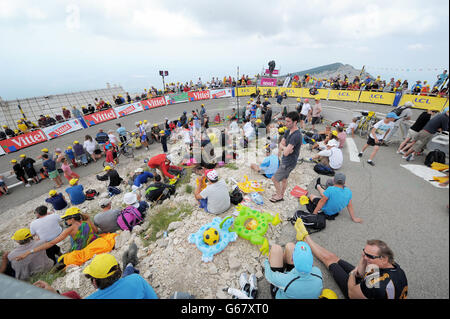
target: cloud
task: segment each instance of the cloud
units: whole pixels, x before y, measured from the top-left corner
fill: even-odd
[[[411,44],[407,46],[407,49],[413,51],[419,51],[424,50],[426,46],[424,44],[420,43],[414,43],[416,44]]]

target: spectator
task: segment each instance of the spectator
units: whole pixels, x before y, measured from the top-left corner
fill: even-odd
[[[74,141],[73,144],[73,150],[75,155],[75,159],[78,160],[80,160],[83,165],[85,166],[88,164],[88,160],[86,154],[86,153],[83,147],[78,141]]]
[[[272,109],[270,104],[269,103],[266,107],[266,111],[264,115],[264,124],[265,124],[267,128],[272,121]]]
[[[150,168],[157,168],[161,173],[160,175],[164,177],[165,176],[169,178],[170,179],[172,179],[176,177],[176,176],[172,174],[178,174],[183,170],[181,169],[183,168],[171,165],[172,161],[172,157],[171,155],[167,155],[163,153],[155,156],[149,159],[147,163]]]
[[[297,236],[297,240],[302,240],[308,243],[314,256],[322,262],[328,269],[345,297],[351,299],[406,299],[408,292],[408,285],[406,276],[404,272],[394,260],[394,254],[384,241],[378,240],[368,240],[363,250],[357,266],[356,267],[343,260],[333,253],[315,243],[309,235],[301,219],[298,219],[296,224]],[[376,284],[372,284],[375,280],[369,278],[376,278]]]
[[[25,176],[25,172],[20,164],[14,159],[13,159],[10,161],[13,165],[11,172],[11,173],[15,173],[16,177],[19,181],[23,182],[25,187],[31,187],[31,186],[28,182],[27,178]]]
[[[7,137],[6,133],[2,130],[0,130],[0,140],[4,140],[8,138]]]
[[[77,179],[77,181],[80,177],[77,173],[73,172],[67,160],[68,159],[64,157],[62,161],[61,170],[62,168],[64,176],[69,182],[73,179]]]
[[[46,124],[47,126],[51,126],[56,124],[56,120],[53,118],[49,116],[51,115],[46,115]]]
[[[395,109],[392,111],[399,115],[399,119],[395,121],[394,120],[394,124],[388,135],[384,138],[384,143],[389,143],[396,132],[400,128],[401,133],[402,137],[402,141],[404,139],[407,133],[408,127],[407,121],[411,120],[412,114],[411,107],[413,107],[414,106],[412,102],[408,101],[403,106],[399,106]]]
[[[7,186],[4,180],[4,176],[0,175],[0,192],[4,195],[9,194],[9,191]]]
[[[108,132],[109,142],[117,146],[118,144],[119,146],[119,140],[115,134],[114,136],[114,132],[113,130],[109,130]]]
[[[394,120],[400,118],[393,112],[391,112],[386,115],[385,119],[381,120],[374,125],[371,131],[367,142],[362,149],[358,156],[361,157],[363,156],[363,152],[370,146],[375,147],[369,158],[367,162],[374,167],[375,164],[373,160],[382,142],[392,128],[394,124],[393,123]]]
[[[70,187],[66,188],[65,192],[69,195],[71,202],[72,205],[78,205],[83,203],[86,199],[84,192],[84,189],[82,185],[78,185],[78,178],[74,178],[69,181]]]
[[[135,190],[141,188],[141,186],[147,182],[149,178],[153,178],[154,176],[152,173],[148,172],[143,172],[145,171],[141,168],[137,168],[135,171],[136,174],[134,179],[132,189]]]
[[[49,271],[52,268],[53,264],[52,260],[48,258],[47,254],[43,251],[36,251],[36,248],[45,243],[44,240],[33,240],[32,234],[28,228],[22,228],[15,232],[12,238],[20,246],[8,253],[8,259],[11,264],[11,266],[15,273],[15,278],[19,280],[27,280],[32,276],[38,273]],[[16,260],[18,256],[22,255],[25,251],[30,251],[32,255],[20,260]]]
[[[78,163],[77,165],[75,154],[73,150],[72,146],[68,146],[66,150],[64,151],[65,155],[65,156],[72,164],[74,168],[78,167]]]
[[[272,298],[279,299],[318,299],[320,295],[323,287],[322,278],[322,274],[319,268],[313,265],[313,257],[310,246],[305,242],[300,241],[295,244],[291,242],[287,243],[284,250],[280,245],[273,245],[270,250],[269,258],[264,261],[265,277],[270,284]]]
[[[97,180],[104,181],[110,180],[109,181],[108,189],[110,187],[117,187],[121,184],[123,180],[120,176],[116,170],[115,170],[110,166],[106,166],[103,170],[107,172],[104,175],[100,176],[101,175],[96,175]]]
[[[119,134],[119,138],[122,143],[125,143],[127,139],[127,132],[125,128],[123,127],[122,127],[121,123],[116,123],[116,124],[118,127],[119,128],[115,131]]]
[[[113,233],[121,229],[120,228],[117,223],[117,219],[122,210],[118,209],[112,209],[111,199],[106,198],[102,198],[99,203],[102,211],[94,216],[94,220],[93,221],[96,226],[99,230],[99,233]]]
[[[279,160],[277,155],[271,154],[271,149],[269,144],[264,147],[265,149],[265,154],[266,156],[260,165],[255,164],[253,163],[250,165],[251,169],[264,176],[265,177],[270,179],[275,173],[278,170],[279,166]]]
[[[243,132],[244,130],[244,136],[247,141],[248,142],[254,139],[256,134],[255,135],[255,130],[253,126],[253,125],[248,118],[245,118],[244,121]]]
[[[443,112],[433,117],[416,136],[413,140],[415,143],[404,155],[402,158],[406,159],[408,161],[414,160],[414,152],[418,153],[422,151],[433,137],[436,132],[441,131],[448,131],[449,123],[449,109],[447,106],[443,111]]]
[[[341,150],[344,147],[347,135],[348,134],[344,131],[344,127],[342,126],[337,126],[337,138],[339,142],[339,146],[338,146]]]
[[[29,179],[30,178],[36,184],[40,182],[40,181],[35,170],[34,165],[36,161],[28,156],[27,158],[25,154],[21,154],[20,156],[22,159],[20,163],[21,166],[25,172]]]
[[[162,183],[161,180],[161,176],[157,174],[154,177],[154,183],[150,184],[147,188],[145,192],[145,196],[147,200],[151,202],[162,201],[167,198],[170,197],[170,194],[173,194],[175,190],[173,186],[166,184]],[[169,193],[167,195],[163,195],[163,191],[167,188],[169,189]]]
[[[160,142],[160,138],[159,133],[160,129],[158,125],[158,124],[154,123],[156,124],[153,124],[153,126],[151,130],[151,135],[154,140],[154,141],[159,142]]]
[[[83,145],[85,150],[86,150],[94,162],[95,162],[102,156],[101,151],[102,150],[98,149],[97,144],[92,138],[90,135],[86,135],[85,138],[84,145]]]
[[[97,134],[95,139],[97,143],[101,146],[103,146],[107,142],[109,141],[109,137],[108,134],[103,131],[103,129],[99,129],[99,132]]]
[[[303,130],[305,127],[305,121],[309,120],[312,114],[312,109],[309,103],[309,99],[305,99],[300,113],[299,116],[300,122],[300,126]]]
[[[330,139],[327,144],[326,149],[320,151],[317,155],[312,158],[312,161],[317,161],[321,164],[325,166],[329,167],[334,170],[341,169],[343,162],[343,156],[342,151],[338,148],[339,144],[337,140],[337,131],[334,135],[333,133],[334,138]]]
[[[95,113],[96,109],[92,104],[88,104],[88,114],[92,114]]]
[[[434,88],[434,86],[438,87],[442,85],[447,79],[448,77],[447,70],[444,70],[443,73],[437,76],[437,81],[433,86]]]
[[[17,123],[18,128],[21,132],[21,134],[29,132],[28,131],[28,127],[22,120],[18,120]]]
[[[141,140],[141,144],[144,146],[148,152],[148,148],[147,135],[146,131],[143,125],[142,121],[140,122],[136,122],[135,125],[136,125],[138,129],[138,133]],[[159,134],[159,131],[158,132]]]
[[[437,113],[437,111],[428,109],[430,110],[422,112],[417,119],[413,125],[409,128],[408,133],[405,139],[404,140],[400,145],[397,151],[397,154],[402,154],[404,155],[407,150],[415,143],[414,139],[420,131],[421,131],[431,118],[431,117]]]
[[[351,134],[352,136],[353,139],[354,137],[355,130],[356,130],[358,125],[357,124],[358,119],[359,118],[355,117],[352,119],[352,123],[350,123],[346,131],[346,134],[349,135]]]
[[[74,118],[78,118],[82,117],[82,115],[80,111],[76,106],[73,106],[72,109],[72,113],[74,116]]]
[[[129,193],[125,193],[123,199],[123,203],[129,206],[133,206],[138,209],[138,210],[144,218],[146,213],[146,212],[149,207],[148,203],[144,202],[146,201],[141,201],[141,195],[134,192],[127,192]]]
[[[422,88],[422,85],[420,80],[415,82],[417,83],[415,84],[411,87],[411,94],[419,94]]]
[[[62,107],[62,112],[65,119],[66,120],[67,120],[71,118],[71,114],[70,110],[66,109],[68,108]]]
[[[196,189],[194,196],[198,200],[200,204],[200,208],[204,208],[205,211],[212,214],[220,214],[226,211],[230,206],[230,198],[227,186],[223,178],[219,180],[217,173],[214,169],[206,170],[206,188],[202,179]]]
[[[68,204],[63,194],[61,193],[59,193],[55,190],[50,190],[49,194],[49,198],[45,199],[45,203],[46,202],[52,205],[53,209],[58,212],[61,211],[67,207],[68,207]]]
[[[319,124],[321,121],[321,115],[322,109],[319,98],[315,98],[315,103],[312,108],[312,114],[311,112],[312,117],[312,121],[311,122],[312,126],[312,130],[316,129],[315,128],[315,124]]]
[[[302,141],[302,136],[297,125],[299,118],[298,113],[294,112],[290,112],[285,119],[287,129],[280,143],[279,152],[282,156],[280,166],[276,172],[272,177],[276,192],[270,199],[271,202],[275,203],[283,200],[284,195],[287,185],[287,180],[292,170],[296,167]]]
[[[151,286],[140,276],[135,268],[133,262],[129,262],[128,256],[125,260],[126,267],[123,273],[115,257],[109,254],[99,254],[92,259],[91,263],[82,271],[85,275],[98,290],[85,299],[159,299]]]
[[[39,127],[41,127],[42,128],[47,126],[47,120],[45,116],[44,115],[40,115],[40,119],[39,117],[38,122]]]
[[[330,220],[334,220],[338,216],[340,211],[346,206],[353,222],[362,223],[362,219],[355,217],[352,201],[352,193],[350,189],[344,185],[346,178],[344,174],[340,173],[336,173],[333,179],[328,179],[326,190],[320,183],[320,178],[317,179],[315,187],[319,193],[321,197],[318,197],[312,194],[308,194],[309,202],[306,207],[309,212],[313,214],[319,214],[317,213],[325,214],[325,217]]]
[[[60,223],[61,220],[59,214],[48,214],[47,207],[43,205],[36,208],[35,212],[36,218],[30,225],[30,231],[33,236],[37,236],[41,241],[47,242],[51,241],[61,234],[62,230]],[[61,255],[61,251],[59,246],[55,245],[54,246],[47,248],[46,251],[47,256],[56,264],[57,262],[57,258]]]

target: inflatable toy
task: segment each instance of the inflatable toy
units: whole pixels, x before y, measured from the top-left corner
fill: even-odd
[[[250,192],[250,197],[254,203],[256,203],[258,205],[262,205],[264,204],[262,196],[260,194],[256,192],[252,192],[251,194]]]
[[[249,181],[247,175],[244,175],[245,181],[241,183],[237,183],[237,185],[241,191],[242,191],[245,193],[260,192],[264,191],[264,190],[258,181]]]
[[[309,198],[307,196],[303,195],[299,198],[300,205],[307,205],[309,202]]]
[[[195,233],[190,234],[188,238],[189,243],[194,243],[202,253],[202,262],[208,262],[212,261],[214,255],[221,252],[231,242],[235,241],[238,236],[236,232],[230,232],[230,228],[233,223],[234,218],[230,216],[223,219],[223,220],[217,217],[210,223],[204,225]]]
[[[239,204],[236,209],[239,213],[234,223],[232,231],[236,232],[240,237],[249,240],[253,244],[257,245],[261,245],[260,252],[267,255],[269,251],[269,244],[267,238],[264,237],[268,229],[270,223],[275,226],[279,224],[281,221],[277,213],[275,217],[268,213],[264,213]]]

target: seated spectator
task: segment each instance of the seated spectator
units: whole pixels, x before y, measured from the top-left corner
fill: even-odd
[[[75,156],[72,146],[68,146],[66,150],[64,152],[66,157],[72,164],[74,168],[78,167]]]
[[[21,132],[21,134],[26,133],[30,130],[29,129],[27,125],[21,120],[18,120],[17,123],[18,128]]]
[[[9,194],[9,191],[7,186],[4,180],[4,176],[0,175],[0,192],[4,195]]]
[[[53,266],[54,264],[44,251],[38,251],[35,249],[46,242],[43,240],[33,240],[32,234],[28,228],[23,228],[16,231],[13,236],[12,239],[16,241],[20,246],[8,253],[8,259],[11,264],[11,266],[15,273],[15,278],[19,280],[27,280],[32,276],[36,274],[49,271]],[[23,259],[17,260],[18,257],[24,254],[24,252],[29,252]],[[31,256],[27,256],[31,254]]]
[[[265,148],[265,152],[266,156],[260,165],[253,163],[250,165],[251,169],[261,174],[265,177],[270,179],[275,173],[278,169],[279,165],[279,159],[277,155],[271,154],[271,150],[270,145],[267,145],[263,148]]]
[[[89,109],[85,106],[82,106],[82,109],[83,115],[88,115],[90,113]]]
[[[408,294],[408,283],[405,273],[395,261],[393,252],[386,243],[380,240],[368,240],[362,252],[357,266],[356,267],[345,261],[340,258],[335,254],[314,242],[305,227],[301,219],[298,219],[295,226],[297,233],[297,239],[308,243],[314,256],[322,262],[328,269],[345,297],[351,299],[406,299]],[[370,281],[369,278],[375,278]],[[373,284],[376,278],[376,284]]]
[[[133,132],[132,134],[131,132],[131,139],[133,143],[133,147],[136,149],[140,149],[142,147],[141,138],[137,133]]]
[[[8,137],[9,138],[16,136],[16,135],[13,130],[8,127],[7,125],[3,125],[3,128],[5,133]]]
[[[96,255],[91,262],[83,271],[85,275],[98,290],[85,298],[88,299],[159,299],[153,289],[144,278],[140,276],[135,268],[131,258],[125,258],[126,267],[123,273],[118,262],[113,255],[105,254]]]
[[[56,120],[53,118],[49,116],[51,115],[46,115],[46,124],[47,126],[51,126],[56,124]]]
[[[214,169],[206,171],[206,188],[201,181],[196,189],[194,196],[198,200],[200,204],[200,208],[204,208],[206,212],[213,214],[220,214],[224,212],[229,209],[230,205],[230,198],[227,186],[223,178],[219,180],[219,178],[216,171]],[[200,189],[205,188],[202,190]]]
[[[138,211],[143,215],[141,216],[145,217],[146,212],[149,207],[148,203],[144,201],[141,201],[141,197],[140,193],[136,194],[135,192],[127,192],[129,193],[125,193],[123,199],[123,203],[129,206],[133,206],[138,209]]]
[[[79,160],[85,167],[88,163],[88,161],[86,153],[83,147],[78,141],[74,141],[73,144],[73,149],[75,157],[75,160]]]
[[[62,230],[60,223],[61,220],[59,214],[49,214],[46,206],[43,205],[36,208],[35,213],[37,219],[31,222],[30,227],[30,231],[33,236],[37,236],[41,240],[47,242],[51,241],[61,234]],[[55,245],[54,246],[47,248],[46,251],[47,256],[56,264],[57,262],[57,258],[61,255],[61,251],[59,246]]]
[[[0,140],[4,140],[8,138],[7,137],[6,133],[2,130],[0,130]]]
[[[97,134],[95,139],[100,146],[102,146],[108,142],[109,141],[109,137],[108,134],[103,131],[103,129],[99,129],[99,132]]]
[[[55,211],[60,211],[68,207],[68,204],[63,194],[61,193],[59,193],[55,190],[50,190],[49,194],[49,198],[45,199],[45,202],[50,203]]]
[[[79,109],[75,106],[73,106],[72,109],[72,111],[74,118],[80,118],[82,115]]]
[[[28,182],[27,178],[25,176],[25,172],[20,164],[14,159],[13,159],[10,161],[13,166],[11,172],[15,174],[17,179],[18,180],[24,183],[25,187],[29,187],[31,186]]]
[[[309,212],[313,214],[323,213],[327,219],[334,220],[338,216],[340,211],[346,206],[352,220],[357,223],[362,223],[362,218],[355,218],[352,202],[352,193],[350,189],[344,185],[346,178],[344,174],[340,173],[336,173],[333,180],[333,185],[326,188],[325,190],[320,184],[320,177],[316,182],[315,189],[320,193],[321,197],[316,196],[312,194],[308,194],[309,202],[306,207]]]
[[[92,114],[95,113],[96,109],[92,104],[88,104],[88,114]]]
[[[68,108],[62,107],[62,112],[65,119],[66,120],[67,120],[71,118],[71,114],[70,110],[66,109]]]
[[[104,175],[100,176],[101,175],[96,175],[96,178],[101,181],[105,181],[109,180],[109,184],[108,187],[117,187],[121,184],[123,180],[120,176],[116,170],[115,170],[110,166],[106,166],[103,170],[107,172]]]
[[[159,170],[160,174],[163,178],[166,177],[170,179],[172,179],[176,177],[176,176],[172,174],[177,174],[181,173],[182,169],[181,167],[173,166],[175,165],[170,165],[172,162],[172,158],[171,154],[167,155],[163,153],[150,158],[147,164],[150,168],[155,168]]]
[[[162,201],[174,194],[175,192],[174,186],[166,184],[161,182],[161,176],[156,174],[154,177],[154,183],[150,184],[147,188],[145,192],[145,196],[147,200],[151,202]],[[163,193],[166,188],[168,187],[169,191],[165,196]]]
[[[415,143],[414,139],[417,135],[424,127],[428,122],[437,112],[436,110],[428,110],[421,113],[415,122],[409,129],[406,137],[402,143],[400,145],[397,151],[397,154],[406,154],[404,153],[411,148]]]
[[[344,132],[344,127],[340,126],[338,126],[337,129],[337,138],[339,142],[339,146],[338,146],[341,150],[344,147],[347,135],[345,131]]]
[[[291,242],[287,243],[284,250],[280,245],[273,245],[270,250],[269,257],[264,263],[264,267],[265,277],[270,284],[272,298],[279,299],[318,299],[321,294],[323,286],[322,279],[322,274],[319,268],[313,265],[313,257],[310,246],[305,242],[300,241],[295,244]]]
[[[149,178],[153,178],[154,176],[152,173],[145,171],[141,168],[137,168],[135,171],[136,174],[134,180],[132,188],[134,190],[141,188],[141,186],[147,182]]]
[[[83,203],[86,199],[83,186],[82,185],[78,185],[78,179],[74,178],[76,179],[71,179],[69,183],[71,186],[67,188],[66,188],[65,192],[69,195],[71,202],[72,205],[78,205]]]
[[[100,149],[98,147],[96,141],[94,141],[90,135],[86,135],[85,138],[85,140],[83,146],[86,151],[90,156],[91,159],[95,162],[100,158],[102,157],[102,153]]]
[[[99,203],[102,211],[94,216],[94,220],[93,221],[99,230],[99,233],[113,233],[121,229],[120,228],[117,223],[117,218],[121,211],[120,209],[112,209],[111,200],[107,198],[102,198]]]
[[[321,164],[336,170],[341,168],[343,163],[343,156],[342,151],[338,148],[339,142],[334,138],[327,143],[326,149],[322,150],[315,156],[310,160],[317,161]]]
[[[62,168],[64,176],[69,182],[73,179],[79,179],[80,177],[77,173],[73,172],[68,162],[67,158],[64,157],[62,161],[61,170]]]
[[[357,124],[358,119],[359,118],[355,117],[352,119],[352,123],[350,123],[346,131],[346,134],[347,136],[351,134],[352,138],[354,138],[354,134],[356,130],[358,125]]]
[[[47,120],[45,116],[44,115],[40,115],[40,119],[39,117],[38,122],[39,127],[41,127],[42,128],[47,126]]]

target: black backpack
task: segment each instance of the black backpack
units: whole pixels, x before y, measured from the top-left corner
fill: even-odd
[[[230,194],[230,202],[235,205],[238,205],[243,199],[243,195],[241,191],[240,191],[238,187],[236,187]]]
[[[315,165],[313,169],[316,173],[323,175],[329,176],[333,176],[335,175],[335,171],[331,168],[322,164],[319,163]]]
[[[293,217],[292,217],[287,220],[289,221],[294,225],[297,219],[301,218],[303,223],[307,229],[309,234],[313,233],[318,232],[322,230],[326,227],[326,217],[323,213],[313,214],[310,213],[305,211],[299,210],[294,213]]]
[[[400,116],[400,115],[404,110],[408,108],[409,107],[401,106],[403,107],[398,107],[391,111],[394,113],[398,116]]]
[[[446,160],[446,154],[442,151],[438,149],[435,149],[435,150],[428,153],[425,159],[424,164],[429,167],[431,167],[431,164],[434,162],[445,164]]]

